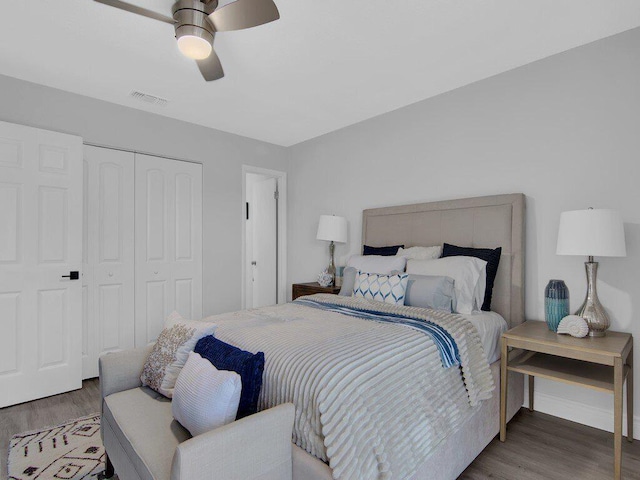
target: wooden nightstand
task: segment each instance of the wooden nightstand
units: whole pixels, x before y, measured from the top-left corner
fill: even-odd
[[[301,296],[314,294],[318,293],[322,293],[339,294],[341,287],[334,286],[324,287],[320,286],[320,284],[316,282],[311,282],[307,283],[297,283],[292,285],[292,301]]]
[[[506,437],[507,372],[512,371],[527,374],[529,379],[529,409],[533,410],[534,377],[537,376],[614,394],[614,479],[619,480],[621,476],[621,462],[623,403],[623,384],[626,378],[627,386],[627,440],[633,442],[633,339],[631,334],[608,331],[605,337],[594,337],[576,338],[565,335],[559,335],[549,330],[545,322],[537,321],[528,321],[502,334],[501,383],[500,440],[504,442]],[[515,349],[509,358],[509,348]]]

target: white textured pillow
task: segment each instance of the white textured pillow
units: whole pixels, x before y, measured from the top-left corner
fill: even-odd
[[[190,352],[187,361],[179,375],[175,387],[172,402],[172,411],[174,418],[194,436],[201,434],[232,422],[235,420],[238,408],[242,388],[241,377],[237,372],[219,370],[210,362],[194,352]]]
[[[385,303],[396,305],[404,305],[408,278],[408,274],[382,275],[358,271],[353,291],[353,296],[357,297],[361,297]]]
[[[403,248],[399,248],[395,256],[403,256],[408,260],[412,259],[419,260],[424,260],[437,259],[441,257],[442,251],[442,246],[433,246],[429,247],[413,246],[415,247]]]
[[[485,287],[486,285],[486,261],[474,257],[460,256],[454,256],[431,260],[409,260],[407,263],[407,273],[421,275],[440,275],[450,277],[454,279],[454,288],[456,295],[456,313],[469,314],[473,312],[477,305],[481,306],[484,294],[484,288],[482,288],[482,297],[480,297],[480,293],[478,284],[484,276]]]
[[[404,271],[406,264],[406,258],[395,256],[363,255],[352,255],[347,262],[347,267],[353,267],[360,271],[380,274],[385,275],[391,274],[394,271]]]
[[[171,399],[176,381],[181,370],[188,358],[189,352],[193,351],[198,340],[206,336],[214,334],[216,328],[216,324],[198,321],[186,321],[175,310],[166,318],[163,329],[145,363],[141,377],[142,384],[149,387],[167,397]]]

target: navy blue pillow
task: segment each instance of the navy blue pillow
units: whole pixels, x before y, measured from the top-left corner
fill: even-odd
[[[211,335],[202,338],[197,343],[194,351],[211,362],[217,369],[237,372],[241,378],[242,386],[240,400],[236,420],[257,412],[257,404],[261,388],[265,361],[264,352],[253,354],[221,341]]]
[[[499,265],[501,254],[501,246],[495,249],[481,248],[461,247],[444,243],[442,257],[459,256],[468,256],[478,258],[487,262],[486,273],[486,289],[483,304],[480,310],[487,311],[491,311],[492,292]]]
[[[395,256],[400,248],[404,248],[404,245],[400,245],[379,247],[373,247],[364,245],[363,251],[363,255],[367,256],[368,255],[391,256]]]

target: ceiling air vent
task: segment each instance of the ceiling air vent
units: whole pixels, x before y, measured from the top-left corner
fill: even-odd
[[[168,102],[168,100],[163,98],[147,94],[137,91],[132,91],[130,94],[131,97],[139,101],[152,105],[165,106]]]

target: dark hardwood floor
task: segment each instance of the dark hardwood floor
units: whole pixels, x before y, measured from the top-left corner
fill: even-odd
[[[606,432],[540,413],[522,409],[509,424],[507,442],[502,444],[496,438],[465,471],[460,478],[466,480],[597,480],[613,478],[613,435]],[[98,380],[83,381],[83,389],[76,391],[6,408],[0,410],[0,478],[5,479],[7,475],[6,460],[10,438],[17,433],[53,425],[100,411]],[[623,478],[627,480],[640,480],[640,439],[632,443],[623,440]],[[438,480],[436,475],[432,480]]]

